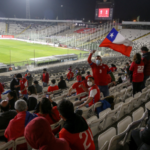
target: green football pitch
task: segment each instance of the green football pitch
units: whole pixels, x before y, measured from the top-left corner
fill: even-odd
[[[10,40],[0,40],[0,63],[9,63],[27,61],[31,59],[29,58],[34,58],[34,50],[35,52],[35,58],[39,57],[43,57],[55,55],[70,54],[75,54],[86,53],[86,52],[78,50],[69,49],[57,48],[46,45],[34,44],[20,41]]]

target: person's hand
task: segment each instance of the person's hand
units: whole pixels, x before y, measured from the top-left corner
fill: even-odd
[[[96,51],[97,50],[92,50],[91,52],[93,55]]]
[[[17,85],[13,86],[16,88],[19,86]]]
[[[117,82],[113,81],[113,84],[116,85],[116,83]]]

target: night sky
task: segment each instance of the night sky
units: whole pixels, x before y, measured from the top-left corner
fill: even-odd
[[[57,15],[59,19],[77,19],[81,20],[81,19],[85,18],[85,20],[90,20],[94,21],[95,8],[96,0],[31,0],[30,5],[31,14],[31,18],[43,18],[56,19]],[[129,21],[133,20],[137,18],[137,16],[140,16],[140,21],[150,21],[150,0],[115,0],[115,4],[114,19],[120,19],[120,21],[124,20],[125,21]],[[26,9],[26,0],[0,0],[0,17],[7,17],[11,18],[15,16],[14,15],[18,18],[25,18],[26,14],[25,15]],[[63,7],[60,6],[63,5]]]

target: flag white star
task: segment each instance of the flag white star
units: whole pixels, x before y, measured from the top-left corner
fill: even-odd
[[[110,35],[111,39],[114,35],[114,33],[111,33]]]

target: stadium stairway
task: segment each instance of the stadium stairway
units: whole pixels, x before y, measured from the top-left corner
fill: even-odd
[[[21,34],[25,32],[25,31],[31,27],[31,25],[30,25],[27,27],[17,35],[15,36],[17,37]]]
[[[149,33],[143,35],[131,41],[135,42],[133,41],[135,41],[148,35],[150,35],[150,31]]]

